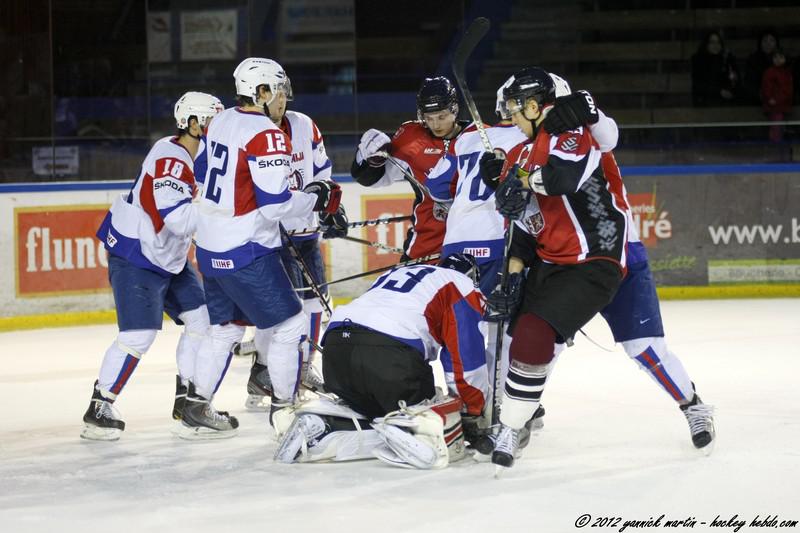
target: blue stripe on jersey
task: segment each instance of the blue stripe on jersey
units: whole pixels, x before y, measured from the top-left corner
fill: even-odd
[[[343,328],[354,325],[360,328],[367,329],[394,339],[411,347],[420,352],[421,356],[425,357],[425,346],[421,339],[411,339],[394,336],[359,324],[349,320],[330,322],[326,329],[326,333],[337,328]],[[323,337],[323,345],[324,343],[324,335]]]
[[[453,311],[456,320],[457,338],[463,372],[475,370],[486,364],[486,357],[484,347],[484,339],[479,329],[478,324],[483,318],[467,301],[462,299],[453,304]],[[441,363],[445,372],[453,373],[451,352],[443,346],[440,358]]]
[[[446,153],[445,158],[449,166],[445,171],[435,176],[430,176],[425,184],[429,190],[432,197],[437,200],[442,201],[452,200],[451,183],[457,169],[457,162],[455,156]]]
[[[200,271],[203,275],[211,277],[226,275],[237,271],[253,262],[256,259],[278,249],[279,248],[269,248],[253,242],[248,243],[228,251],[216,252],[204,249],[196,245],[196,257]]]
[[[257,186],[254,187],[256,200],[258,207],[263,207],[267,205],[271,205],[283,203],[291,199],[291,193],[289,190],[288,186],[281,192],[277,194],[267,192],[261,189]]]
[[[321,167],[317,167],[315,163],[313,166],[313,174],[315,177],[322,171],[333,166],[329,158]]]
[[[179,207],[186,204],[191,203],[191,198],[185,198],[173,206],[163,209],[159,209],[158,212],[162,219],[162,220],[166,218],[170,213]]]
[[[140,268],[152,271],[162,276],[169,277],[174,274],[153,264],[142,252],[141,243],[139,239],[125,236],[118,232],[113,226],[111,222],[111,217],[107,216],[101,225],[96,235],[103,242],[108,253],[125,259],[132,264]]]

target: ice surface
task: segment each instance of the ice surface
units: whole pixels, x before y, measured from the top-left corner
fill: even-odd
[[[734,531],[699,524],[736,515],[749,521],[757,514],[800,519],[800,299],[664,302],[663,307],[668,344],[682,359],[705,402],[716,405],[717,446],[710,458],[698,454],[691,445],[687,425],[676,405],[617,347],[609,354],[579,335],[574,346],[563,353],[544,397],[547,414],[544,427],[515,466],[496,481],[493,466],[470,459],[441,471],[398,470],[374,461],[339,464],[278,465],[271,461],[275,447],[264,416],[243,410],[249,361],[236,359],[215,401],[217,408],[231,410],[241,421],[240,436],[226,441],[183,442],[170,433],[178,327],[168,326],[142,361],[117,404],[128,426],[119,442],[87,442],[77,438],[103,353],[115,334],[113,325],[0,333],[0,403],[4,410],[0,432],[0,531],[103,531],[404,532],[571,532],[579,515],[621,517],[625,520],[654,518],[698,520],[692,531]],[[584,330],[601,345],[610,347],[613,341],[603,321],[594,320]]]

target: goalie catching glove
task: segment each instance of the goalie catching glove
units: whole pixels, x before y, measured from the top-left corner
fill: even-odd
[[[554,105],[550,110],[543,122],[543,127],[548,134],[555,135],[583,126],[595,124],[599,119],[599,113],[592,97],[587,91],[579,91],[556,99]]]
[[[319,221],[320,229],[323,239],[343,238],[347,236],[348,232],[348,218],[345,212],[344,207],[340,205],[335,213],[326,213],[320,214]]]
[[[386,162],[386,156],[389,150],[391,139],[384,133],[376,129],[369,129],[362,136],[358,146],[357,159],[357,163],[361,164],[365,159],[370,166],[375,167],[383,166]]]
[[[331,214],[336,213],[340,205],[341,197],[341,187],[335,182],[327,180],[315,181],[308,184],[302,191],[309,194],[315,194],[317,198],[314,206],[313,211]]]

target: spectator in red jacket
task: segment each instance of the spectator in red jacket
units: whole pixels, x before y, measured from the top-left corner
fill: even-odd
[[[772,66],[768,67],[763,74],[760,93],[764,111],[770,121],[783,121],[792,108],[793,100],[793,78],[792,71],[787,62],[785,54],[780,50],[776,50],[772,57]],[[783,137],[783,125],[774,125],[770,127],[769,137],[772,142],[780,142]]]

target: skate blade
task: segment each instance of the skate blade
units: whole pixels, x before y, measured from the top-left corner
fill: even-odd
[[[249,394],[245,404],[245,408],[249,411],[258,412],[265,412],[269,411],[271,402],[268,396],[262,396]]]
[[[238,434],[238,429],[227,430],[223,431],[204,427],[191,427],[187,426],[181,422],[181,423],[176,424],[172,431],[174,435],[184,440],[218,440],[232,438]]]
[[[716,436],[714,436],[710,443],[702,448],[695,448],[695,449],[699,455],[706,457],[710,456],[713,452],[715,447],[716,441]]]
[[[509,470],[509,467],[505,467],[500,465],[495,465],[494,470],[494,478],[497,479],[501,479],[505,473]]]
[[[123,430],[112,428],[102,428],[88,424],[85,424],[80,436],[82,439],[100,441],[114,441],[119,440]]]

